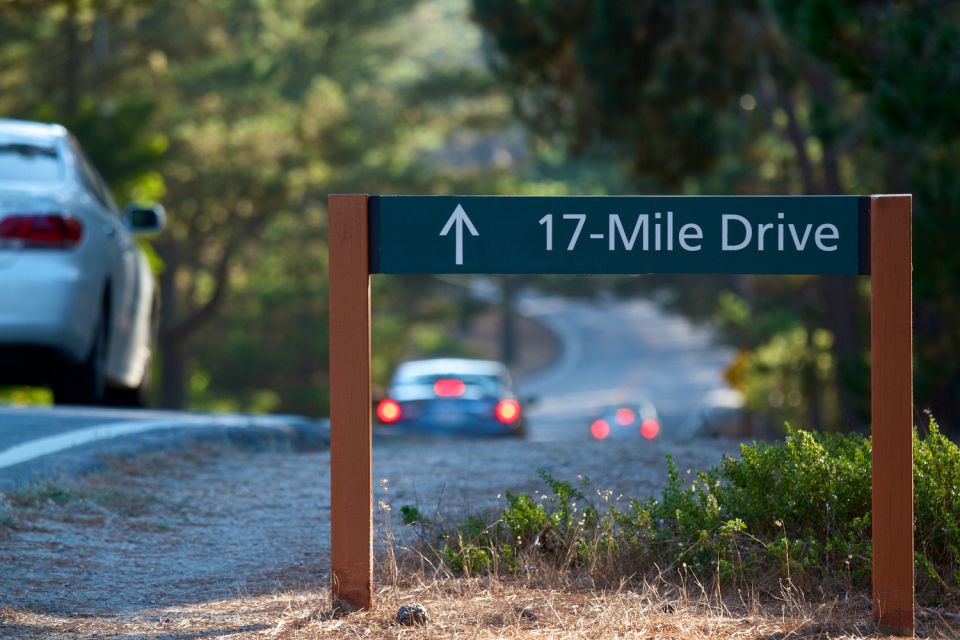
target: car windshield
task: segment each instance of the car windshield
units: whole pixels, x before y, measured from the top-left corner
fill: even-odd
[[[499,394],[501,387],[500,379],[495,375],[461,374],[446,374],[439,373],[435,374],[412,376],[400,378],[395,381],[395,386],[426,386],[433,387],[438,381],[457,380],[462,382],[464,387],[476,389],[486,396],[493,396]]]
[[[56,149],[51,145],[33,141],[13,140],[0,138],[0,181],[19,182],[60,182],[63,177],[63,167]]]

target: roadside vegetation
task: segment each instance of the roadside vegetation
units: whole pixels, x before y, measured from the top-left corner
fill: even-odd
[[[661,582],[719,593],[748,593],[777,598],[787,589],[845,598],[869,592],[871,571],[871,440],[856,434],[821,434],[790,428],[784,442],[743,444],[738,458],[728,457],[717,467],[698,472],[677,469],[668,455],[669,482],[661,495],[645,500],[624,500],[590,486],[589,479],[562,480],[540,471],[547,490],[539,494],[505,494],[505,507],[498,512],[473,515],[455,526],[434,521],[411,505],[400,508],[403,522],[421,529],[419,554],[442,575],[510,577],[547,568],[606,588]],[[957,607],[960,603],[960,448],[944,436],[932,419],[923,435],[914,433],[917,590],[918,600],[923,605]]]
[[[163,293],[154,401],[164,406],[326,415],[328,402],[326,194],[336,192],[468,194],[729,194],[914,193],[916,390],[919,405],[931,407],[951,433],[960,422],[960,306],[956,303],[960,193],[955,176],[960,154],[957,112],[960,11],[955,4],[885,0],[875,3],[803,1],[755,3],[567,2],[560,11],[553,3],[494,0],[313,1],[265,0],[257,3],[49,0],[0,3],[0,114],[63,123],[73,131],[121,200],[160,200],[169,214],[168,228],[151,246]],[[855,430],[866,423],[869,371],[866,278],[715,276],[693,277],[499,279],[506,310],[516,289],[529,284],[576,296],[609,289],[627,297],[655,291],[685,314],[714,322],[738,352],[728,379],[772,426],[788,420],[816,430]],[[381,384],[401,358],[465,351],[455,333],[479,311],[462,286],[430,277],[374,278],[374,377]],[[49,393],[0,390],[0,399],[49,403]]]
[[[105,471],[69,481],[39,484],[6,494],[0,507],[0,539],[11,552],[9,577],[25,573],[24,563],[56,568],[57,583],[82,589],[109,588],[111,601],[98,604],[98,613],[76,615],[74,606],[0,607],[0,633],[21,639],[71,633],[79,637],[206,635],[228,631],[240,638],[578,638],[873,638],[869,585],[870,440],[857,435],[825,435],[791,429],[784,443],[744,445],[739,455],[701,473],[671,464],[665,488],[651,499],[633,501],[590,485],[589,478],[560,479],[542,471],[543,491],[503,495],[503,507],[462,519],[424,510],[417,504],[380,505],[387,516],[378,555],[376,609],[343,615],[331,608],[328,558],[317,541],[317,518],[306,513],[319,497],[303,484],[316,481],[316,468],[328,461],[326,452],[260,462],[230,449],[203,448],[182,454],[158,454],[110,460]],[[919,637],[960,638],[960,530],[960,450],[931,423],[914,436]],[[222,544],[218,577],[244,588],[211,587],[212,575],[188,583],[152,605],[127,610],[123,588],[152,598],[151,590],[180,581],[184,556],[210,563],[207,531],[235,541]],[[142,547],[145,535],[157,556],[146,555],[156,587],[117,563],[113,552],[73,553],[89,540],[123,540]],[[247,563],[277,531],[268,531],[265,522],[290,524],[287,563],[269,559]],[[413,629],[395,623],[398,606],[415,601],[431,615],[427,626]],[[46,538],[66,533],[71,547],[51,546]],[[56,590],[29,599],[70,601]],[[419,497],[431,503],[436,495],[428,491]]]

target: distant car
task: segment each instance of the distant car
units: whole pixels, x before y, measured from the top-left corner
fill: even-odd
[[[130,206],[121,213],[104,182],[69,131],[58,125],[0,119],[0,383],[51,386],[56,403],[137,405],[142,402],[158,318],[158,293],[148,261],[131,236],[161,231],[164,223],[163,208]]]
[[[598,417],[590,423],[590,435],[597,440],[628,438],[643,438],[651,440],[661,436],[661,425],[654,405],[647,400],[634,403],[625,403],[611,406],[604,409]]]
[[[377,404],[376,413],[379,422],[385,429],[396,433],[477,436],[505,436],[524,437],[525,427],[521,406],[516,396],[507,368],[501,363],[493,361],[451,358],[410,361],[401,364],[395,372],[388,390],[388,396]]]

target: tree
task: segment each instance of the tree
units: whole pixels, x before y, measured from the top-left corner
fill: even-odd
[[[955,293],[960,283],[960,257],[953,246],[960,235],[960,186],[953,177],[960,162],[960,124],[955,116],[960,108],[960,6],[936,2],[888,2],[824,5],[811,1],[797,3],[777,2],[777,11],[793,39],[836,71],[862,98],[863,123],[858,128],[863,141],[858,158],[874,156],[880,169],[872,174],[867,190],[877,192],[910,192],[914,194],[914,230],[915,339],[917,396],[945,423],[960,427],[960,367],[955,356],[960,352],[960,304]]]
[[[185,388],[188,402],[203,407],[324,414],[327,406],[325,387],[327,372],[326,193],[339,191],[392,192],[466,192],[487,188],[511,169],[491,167],[480,143],[488,130],[501,127],[510,114],[476,55],[476,43],[455,26],[464,22],[462,2],[425,2],[411,9],[395,6],[386,13],[377,3],[351,8],[336,2],[340,12],[331,40],[335,48],[313,51],[319,27],[305,31],[303,40],[294,36],[305,18],[286,14],[265,20],[285,34],[285,50],[276,54],[277,65],[291,66],[281,89],[268,89],[274,112],[284,108],[288,120],[300,120],[291,143],[302,162],[288,173],[296,188],[289,188],[254,241],[246,242],[234,254],[219,310],[200,327],[184,349],[183,375],[176,388]],[[444,283],[429,277],[374,278],[374,380],[382,386],[399,358],[463,351],[445,332],[459,311]],[[223,97],[231,84],[217,80],[220,100],[261,112],[265,110],[247,102],[258,93],[246,88],[234,98]],[[309,77],[310,59],[323,71]],[[344,24],[355,8],[354,27]],[[462,140],[467,152],[453,153]],[[195,246],[184,251],[188,257],[197,254]],[[452,28],[434,29],[438,21]],[[212,164],[198,157],[198,167]],[[274,87],[269,79],[257,84]],[[193,267],[187,273],[206,271]]]
[[[735,2],[629,2],[571,0],[560,3],[520,2],[516,0],[474,0],[474,17],[490,36],[493,69],[518,89],[517,112],[543,135],[561,141],[575,151],[628,160],[636,184],[641,190],[698,193],[832,193],[884,191],[883,184],[906,184],[891,175],[904,171],[903,155],[888,153],[889,136],[877,137],[877,127],[934,116],[946,122],[950,97],[933,110],[883,97],[898,82],[896,72],[913,72],[918,84],[956,76],[956,60],[944,65],[955,45],[956,15],[945,16],[922,3]],[[864,301],[852,278],[791,279],[789,297],[769,296],[756,278],[743,278],[737,286],[750,310],[759,314],[774,301],[787,305],[810,341],[824,326],[835,373],[825,378],[798,373],[818,382],[805,392],[811,423],[850,428],[860,423],[866,367]],[[901,128],[897,143],[918,151],[923,142]],[[873,64],[891,51],[899,53],[877,73]],[[822,396],[836,396],[836,411],[825,413]],[[930,49],[941,55],[937,63],[922,55]],[[939,364],[921,361],[924,376]],[[944,95],[925,85],[920,93],[927,96]],[[951,27],[933,24],[936,14]]]

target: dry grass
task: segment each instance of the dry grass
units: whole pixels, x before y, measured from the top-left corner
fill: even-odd
[[[120,576],[114,574],[113,590],[123,607],[100,601],[82,613],[45,606],[4,608],[4,593],[0,592],[0,639],[90,638],[196,640],[209,637],[281,640],[306,640],[360,638],[500,638],[516,640],[540,638],[626,639],[631,638],[795,640],[880,638],[873,627],[867,593],[836,598],[782,584],[773,597],[769,585],[764,585],[763,595],[749,589],[721,591],[679,578],[638,580],[613,588],[591,581],[586,571],[560,570],[547,561],[528,559],[520,576],[457,577],[430,565],[430,555],[399,547],[387,521],[381,537],[376,609],[341,615],[331,610],[327,559],[314,559],[315,564],[267,576],[273,587],[226,598],[196,590],[173,606],[129,606]],[[96,529],[137,525],[142,511],[154,508],[158,488],[146,481],[163,473],[183,473],[186,485],[197,484],[189,472],[194,461],[159,458],[142,484],[133,481],[143,472],[143,464],[114,463],[107,472],[71,484],[23,495],[20,510],[56,511],[70,526],[87,527],[91,523],[74,521],[87,513],[78,503],[97,495],[119,518],[110,517]],[[918,637],[960,639],[960,616],[955,612],[920,608],[917,620]],[[431,618],[426,627],[402,627],[394,621],[398,607],[415,602],[425,606]],[[72,557],[83,580],[83,558]],[[71,589],[66,581],[55,588]],[[56,499],[62,494],[68,497],[62,504]]]
[[[331,610],[327,589],[315,589],[258,596],[240,596],[232,599],[144,611],[129,617],[110,614],[76,617],[0,609],[0,638],[162,638],[182,640],[210,637],[303,640],[352,638],[417,639],[461,638],[482,639],[587,638],[591,639],[666,638],[677,640],[710,639],[796,640],[880,638],[870,621],[869,601],[862,595],[847,601],[807,602],[800,593],[785,589],[781,597],[763,602],[750,595],[739,594],[722,597],[693,589],[682,595],[675,586],[664,584],[601,591],[585,585],[563,584],[560,575],[515,579],[477,578],[450,578],[433,580],[401,573],[399,583],[378,589],[375,610],[343,614]],[[919,611],[917,636],[932,638],[960,638],[960,615],[926,609]],[[399,606],[413,602],[423,605],[431,616],[425,627],[402,627],[393,620]]]
[[[512,577],[455,577],[429,566],[424,555],[408,550],[399,554],[399,564],[390,546],[379,565],[378,580],[388,584],[377,591],[375,610],[344,614],[315,606],[289,607],[267,637],[285,640],[332,638],[464,638],[489,639],[578,638],[603,639],[649,638],[694,639],[851,639],[887,637],[876,632],[868,595],[812,599],[796,588],[784,583],[776,597],[749,592],[726,593],[697,583],[683,584],[661,577],[612,589],[600,587],[576,571],[561,570],[544,563],[528,565],[524,575]],[[941,610],[922,609],[918,610],[917,637],[960,639],[960,615]],[[414,602],[426,607],[431,621],[421,629],[399,626],[394,619],[399,606]]]

